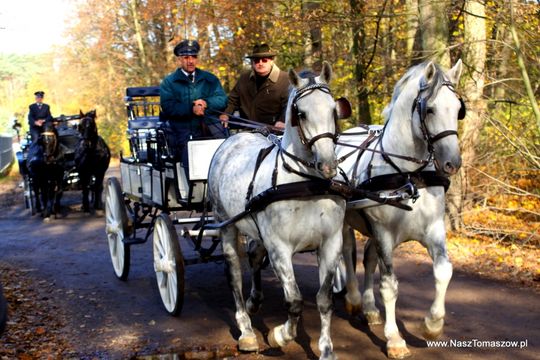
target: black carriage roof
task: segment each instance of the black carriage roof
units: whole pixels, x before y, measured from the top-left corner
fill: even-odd
[[[126,88],[126,97],[131,97],[129,98],[138,97],[142,97],[159,96],[160,94],[159,90],[159,86],[149,86],[145,87],[130,87]]]
[[[63,114],[61,115],[52,119],[55,121],[68,121],[81,119],[83,117],[79,114],[73,115],[63,115]]]

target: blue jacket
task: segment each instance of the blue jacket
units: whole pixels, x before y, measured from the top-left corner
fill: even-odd
[[[170,123],[171,127],[176,129],[191,130],[192,133],[199,133],[201,128],[200,122],[204,121],[209,124],[216,121],[196,116],[192,112],[194,100],[201,99],[205,100],[208,106],[206,113],[216,118],[220,115],[212,112],[211,110],[223,111],[227,104],[227,97],[218,78],[209,72],[198,69],[195,70],[195,81],[191,82],[181,70],[177,69],[176,71],[170,74],[163,79],[160,85],[160,102],[162,110],[162,117]]]

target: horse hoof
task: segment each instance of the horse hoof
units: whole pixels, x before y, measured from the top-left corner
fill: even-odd
[[[319,358],[319,360],[337,360],[338,358],[336,354],[329,348],[327,348],[321,355]]]
[[[52,220],[51,219],[48,215],[47,217],[44,217],[43,221],[46,223],[48,223]]]
[[[98,209],[100,210],[96,210],[95,213],[95,215],[99,217],[103,217],[105,214],[104,210]]]
[[[406,345],[404,340],[400,340],[399,344],[393,345],[387,345],[387,354],[388,358],[393,359],[403,359],[409,357],[411,354],[409,350]]]
[[[271,330],[268,336],[268,341],[269,345],[273,348],[278,348],[283,347],[287,345],[287,341],[284,338],[282,334],[283,325],[279,325]]]
[[[436,340],[442,335],[444,326],[444,319],[437,320],[433,321],[426,317],[425,320],[421,325],[421,331],[424,339],[429,340]]]
[[[258,342],[256,337],[255,335],[247,336],[242,335],[239,339],[238,342],[238,346],[240,351],[251,352],[255,352],[259,350]]]
[[[259,310],[261,306],[261,303],[257,301],[252,301],[254,300],[250,297],[249,297],[246,302],[246,309],[249,315],[253,315],[257,313]]]
[[[346,299],[345,300],[345,310],[349,315],[353,316],[357,315],[361,313],[361,304],[353,304]]]
[[[378,325],[383,324],[383,321],[378,311],[372,311],[364,313],[368,323],[368,325],[372,326],[373,325]]]

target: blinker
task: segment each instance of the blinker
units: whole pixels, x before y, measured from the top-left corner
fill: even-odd
[[[350,103],[346,98],[342,97],[336,100],[335,99],[336,105],[336,111],[337,119],[341,120],[342,119],[346,119],[350,117],[352,113],[352,109]]]
[[[466,106],[462,98],[460,96],[459,99],[461,105],[458,114],[458,120],[462,120],[465,118],[466,114]]]

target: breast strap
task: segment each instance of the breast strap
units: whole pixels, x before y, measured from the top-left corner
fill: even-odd
[[[446,177],[438,174],[434,171],[422,171],[420,172],[411,172],[395,173],[376,176],[369,179],[360,184],[357,188],[370,191],[376,191],[393,190],[401,187],[408,182],[412,182],[417,188],[423,188],[435,186],[443,186],[446,192],[450,185],[450,180]]]

